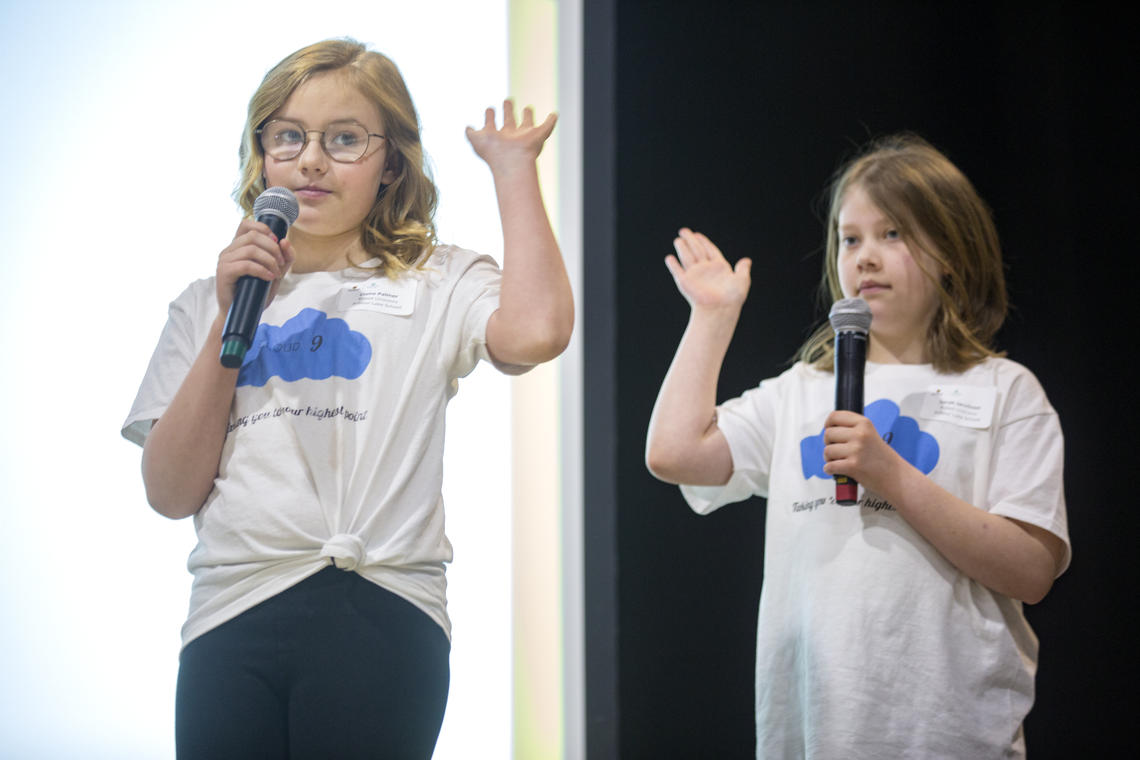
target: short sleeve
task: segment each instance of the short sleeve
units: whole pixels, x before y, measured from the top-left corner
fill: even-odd
[[[202,280],[191,285],[169,307],[168,317],[131,409],[121,429],[123,437],[139,446],[143,445],[154,421],[160,417],[174,397],[187,374],[198,352],[194,316],[200,309],[199,301],[203,290],[213,290],[209,280]]]
[[[501,283],[501,270],[492,258],[461,249],[449,248],[442,252],[442,268],[451,285],[447,307],[443,360],[452,379],[463,377],[471,372],[480,360],[491,360],[486,344],[486,329],[489,318],[498,308]]]
[[[706,514],[726,504],[742,501],[754,495],[767,497],[776,421],[777,396],[776,381],[770,380],[738,397],[719,406],[717,410],[717,424],[728,444],[733,462],[733,472],[728,482],[720,486],[681,486],[682,494],[692,509],[701,514]]]
[[[993,450],[992,474],[987,495],[988,511],[1042,528],[1061,538],[1065,545],[1065,553],[1060,572],[1068,568],[1071,557],[1063,483],[1064,443],[1058,416],[1049,403],[1038,381],[1027,369],[1011,383],[1005,399]]]

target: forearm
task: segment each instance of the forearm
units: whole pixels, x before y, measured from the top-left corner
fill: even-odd
[[[716,392],[720,370],[741,311],[738,305],[716,309],[694,308],[676,354],[666,376],[653,410],[647,438],[646,457],[647,466],[654,475],[668,482],[698,485],[720,485],[727,482],[732,473],[731,455],[724,437],[715,424]]]
[[[219,315],[212,326],[206,343],[169,406],[151,430],[143,450],[142,470],[148,501],[157,512],[174,520],[195,514],[209,495],[218,472],[221,451],[224,444],[238,371],[221,367],[219,360],[223,315]]]
[[[1061,545],[1060,540],[1040,529],[1022,525],[1010,519],[984,511],[951,494],[907,463],[900,461],[898,472],[881,490],[881,495],[896,507],[900,515],[950,562],[968,577],[993,590],[1028,603],[1040,601],[1049,590],[1056,575]]]
[[[504,256],[499,308],[488,325],[488,345],[496,361],[511,364],[537,364],[558,356],[565,348],[571,336],[574,318],[573,296],[563,259],[545,210],[540,191],[536,166],[533,160],[515,166],[493,170],[504,236]]]

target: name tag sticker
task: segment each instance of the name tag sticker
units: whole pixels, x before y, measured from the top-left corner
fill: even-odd
[[[932,385],[927,390],[920,414],[924,419],[937,420],[970,428],[985,429],[991,425],[996,401],[996,389],[989,387],[945,385]]]
[[[361,309],[399,316],[406,316],[412,314],[414,310],[418,279],[414,277],[405,276],[394,280],[386,278],[375,278],[343,288],[338,295],[338,308],[345,311],[352,309]]]

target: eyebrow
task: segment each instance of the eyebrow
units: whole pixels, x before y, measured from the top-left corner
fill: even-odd
[[[344,117],[332,119],[326,122],[324,126],[327,127],[334,124],[345,123],[350,123],[358,125],[367,130],[373,129],[358,119],[351,117]],[[307,123],[302,119],[279,114],[272,117],[265,122],[277,120],[282,121],[290,121],[308,129]]]
[[[866,226],[873,227],[883,226],[894,227],[900,226],[897,224],[888,217],[884,215],[878,219],[872,221]],[[836,229],[845,229],[860,228],[859,224],[851,222],[844,224],[840,224],[837,220],[836,225]]]

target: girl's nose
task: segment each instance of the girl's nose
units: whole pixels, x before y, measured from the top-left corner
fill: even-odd
[[[860,270],[869,269],[877,269],[879,261],[876,245],[872,242],[868,241],[861,245],[856,256],[856,265]]]
[[[319,139],[309,139],[303,147],[298,159],[298,167],[303,171],[311,171],[319,173],[323,173],[327,168],[327,157],[324,152],[323,148]]]

